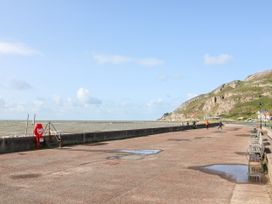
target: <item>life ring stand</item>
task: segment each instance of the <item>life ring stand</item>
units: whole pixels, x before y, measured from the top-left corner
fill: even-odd
[[[44,132],[43,125],[40,123],[36,123],[34,126],[33,132],[35,139],[36,144],[36,148],[39,149],[40,145],[40,143],[44,142],[44,140],[43,136]]]

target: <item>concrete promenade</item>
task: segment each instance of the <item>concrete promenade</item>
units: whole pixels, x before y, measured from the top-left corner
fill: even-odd
[[[210,174],[199,171],[196,167],[213,164],[247,164],[246,152],[249,144],[249,127],[237,125],[226,125],[221,132],[216,128],[191,130],[159,134],[143,137],[66,147],[59,149],[52,149],[4,154],[0,155],[0,203],[23,203],[32,204],[45,203],[68,203],[72,204],[91,203],[126,204],[141,203],[177,204],[182,203],[190,204],[195,203],[203,204],[207,203],[256,204],[271,204],[271,183],[251,183],[239,184],[214,174]],[[153,155],[132,154],[121,150],[144,150],[162,150],[161,152]]]

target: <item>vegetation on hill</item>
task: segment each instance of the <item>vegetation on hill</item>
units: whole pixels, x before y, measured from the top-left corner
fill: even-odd
[[[246,119],[251,118],[256,118],[257,116],[256,112],[260,110],[264,110],[268,111],[272,114],[272,69],[267,71],[258,73],[249,76],[243,81],[239,80],[233,81],[229,83],[224,84],[207,94],[203,94],[187,101],[180,106],[174,111],[170,113],[164,114],[160,120],[166,120],[175,121],[189,119],[202,119],[205,117],[213,117],[217,116],[225,118],[235,119],[242,118]]]

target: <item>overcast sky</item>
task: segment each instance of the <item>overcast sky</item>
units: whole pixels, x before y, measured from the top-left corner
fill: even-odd
[[[197,0],[99,0],[95,1],[29,0],[0,0],[0,119],[25,119],[28,113],[37,113],[39,119],[126,120],[155,120],[165,113],[172,111],[184,101],[199,94],[208,92],[223,83],[238,79],[244,79],[247,75],[272,68],[272,29],[272,2],[268,0],[256,1],[238,0]]]

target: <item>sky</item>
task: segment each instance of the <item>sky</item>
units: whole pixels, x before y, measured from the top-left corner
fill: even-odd
[[[173,111],[181,104],[192,97],[208,92],[227,82],[238,79],[242,80],[248,75],[272,68],[272,25],[272,2],[268,0],[224,0],[220,1],[216,0],[94,0],[0,0],[0,119],[26,119],[28,112],[32,118],[37,113],[37,118],[47,120],[155,120],[161,117],[164,113]]]

